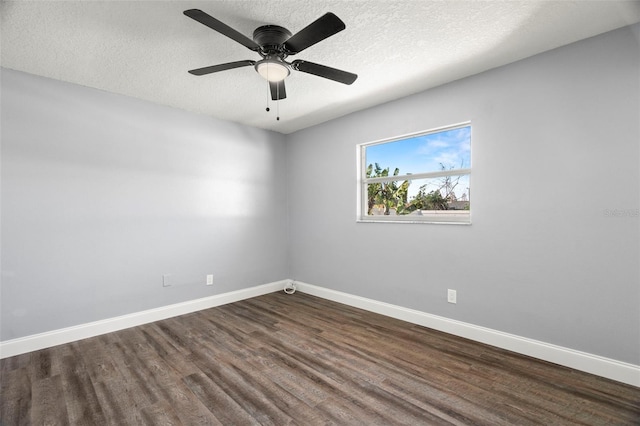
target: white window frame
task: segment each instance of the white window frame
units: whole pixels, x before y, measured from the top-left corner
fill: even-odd
[[[370,146],[389,143],[412,138],[471,126],[471,121],[461,123],[403,135],[399,136],[360,144],[357,145],[357,174],[358,178],[357,187],[357,222],[366,223],[409,223],[432,224],[454,224],[471,225],[471,210],[431,210],[421,215],[367,215],[368,201],[367,189],[369,184],[399,181],[437,178],[451,176],[469,176],[469,183],[471,187],[471,174],[472,168],[456,169],[419,173],[413,173],[395,176],[367,178],[366,173],[367,166],[366,161],[366,148]],[[471,202],[470,193],[468,202]]]

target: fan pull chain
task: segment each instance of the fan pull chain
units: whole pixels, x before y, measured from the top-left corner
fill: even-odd
[[[270,110],[269,105],[270,91],[270,87],[268,81],[267,84],[267,96],[266,111],[269,112]]]
[[[279,111],[279,103],[280,97],[279,90],[280,86],[279,82],[277,83],[276,84],[276,113],[277,115],[276,120],[278,121],[280,120]],[[269,100],[271,93],[271,83],[268,82],[267,87],[267,102],[266,111],[270,113]]]
[[[270,90],[270,86],[268,78],[269,69],[267,66],[267,104],[266,111],[268,112],[270,111],[269,104]]]

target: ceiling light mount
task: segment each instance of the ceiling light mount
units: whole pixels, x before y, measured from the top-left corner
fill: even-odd
[[[254,30],[253,37],[254,42],[260,46],[260,52],[263,57],[276,54],[284,54],[282,45],[293,35],[290,31],[283,27],[275,25],[266,25],[258,27]]]

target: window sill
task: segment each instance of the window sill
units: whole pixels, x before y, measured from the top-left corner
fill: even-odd
[[[390,215],[375,214],[357,217],[355,221],[366,223],[399,223],[428,224],[442,224],[471,225],[471,214],[469,210],[464,211],[460,210],[423,210],[418,214],[396,215],[393,210]]]

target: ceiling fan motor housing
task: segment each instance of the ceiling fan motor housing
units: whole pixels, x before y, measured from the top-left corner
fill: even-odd
[[[260,46],[263,53],[268,54],[278,53],[282,52],[282,45],[293,35],[290,31],[283,27],[275,25],[266,25],[256,28],[253,34],[253,40]]]

